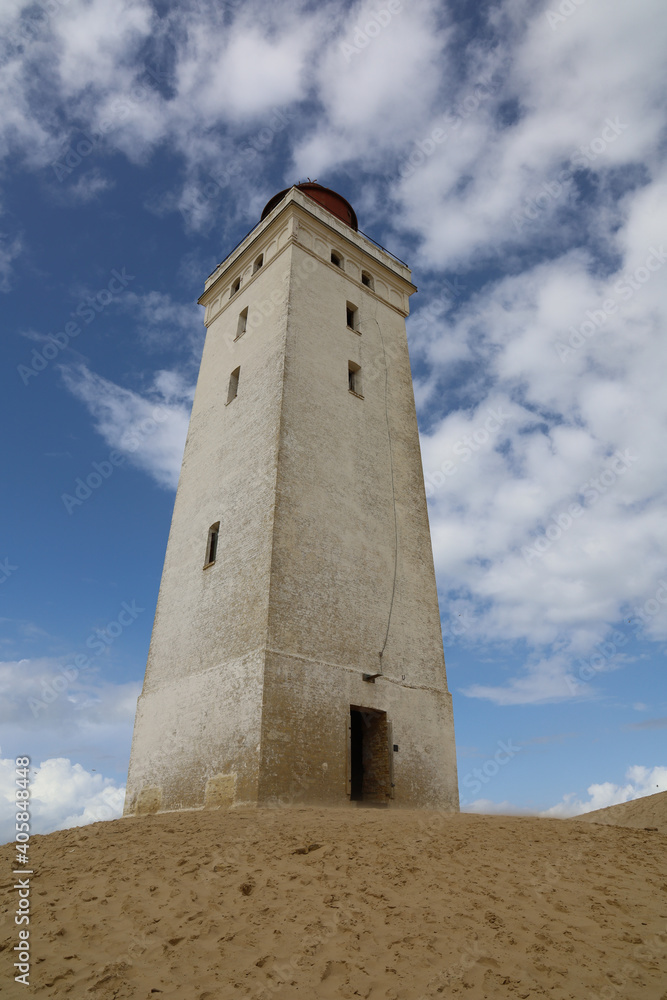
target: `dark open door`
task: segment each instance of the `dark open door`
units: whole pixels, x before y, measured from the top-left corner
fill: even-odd
[[[386,712],[354,706],[350,707],[348,758],[348,771],[349,793],[351,801],[363,801],[386,804],[392,796],[392,762],[390,758],[389,729]]]

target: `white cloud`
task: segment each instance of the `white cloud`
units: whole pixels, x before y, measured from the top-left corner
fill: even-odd
[[[67,388],[85,404],[94,419],[96,428],[110,447],[117,450],[137,466],[151,475],[157,484],[168,489],[175,489],[178,481],[193,395],[193,386],[178,373],[163,371],[157,373],[151,388],[145,396],[120,386],[92,372],[84,366],[61,368]]]
[[[77,179],[75,183],[70,184],[62,190],[56,189],[64,202],[68,204],[86,204],[92,201],[99,195],[115,186],[113,181],[103,175],[98,168],[94,168]]]
[[[0,751],[7,759],[0,761],[0,840],[9,840],[13,834],[13,810],[6,809],[4,803],[13,801],[15,787],[14,758],[25,755],[31,757],[31,831],[38,833],[114,817],[121,813],[124,791],[116,779],[94,772],[90,765],[123,775],[126,771],[137,700],[142,685],[137,682],[115,684],[102,679],[102,670],[108,667],[109,647],[105,645],[106,653],[99,656],[84,641],[81,647],[87,651],[60,658],[51,657],[0,663],[0,716],[3,742]],[[89,638],[95,640],[101,635],[96,630]],[[81,763],[70,765],[70,759],[78,759]]]
[[[623,729],[633,731],[643,731],[661,729],[667,729],[667,716],[648,719],[638,723],[632,723],[626,724]],[[648,711],[648,706],[641,703],[637,703],[632,706],[635,711]]]
[[[4,96],[0,106],[0,159],[4,159],[11,155],[19,154],[32,168],[40,166],[55,154],[62,137],[57,129],[33,110],[33,96],[31,91],[34,84],[31,80],[31,69],[17,54],[0,64],[0,90]]]
[[[3,745],[6,750],[9,739],[21,739],[21,734],[33,745],[47,733],[59,743],[64,735],[71,741],[90,739],[99,741],[109,736],[119,740],[122,733],[132,726],[140,685],[136,682],[115,684],[101,679],[100,674],[113,641],[106,635],[106,642],[100,641],[100,634],[104,635],[104,629],[90,634],[81,644],[86,653],[77,652],[67,659],[50,657],[0,662],[0,693],[2,697],[0,715],[3,726]]]
[[[146,347],[155,348],[163,352],[166,347],[176,348],[189,355],[187,363],[195,376],[201,354],[205,333],[203,322],[203,308],[194,303],[183,304],[173,300],[170,295],[156,291],[140,294],[127,290],[120,300],[120,306],[133,316],[137,331]]]
[[[141,686],[137,681],[115,684],[101,678],[102,670],[108,663],[112,641],[102,628],[93,632],[70,657],[47,657],[0,662],[0,716],[3,739],[1,753],[13,755],[0,762],[0,799],[3,803],[0,825],[0,840],[9,840],[13,834],[12,813],[3,804],[12,802],[15,788],[14,757],[26,755],[31,758],[31,831],[40,833],[117,816],[122,808],[124,790],[115,779],[85,770],[81,763],[70,765],[70,757],[97,762],[118,772],[125,771],[137,701]],[[106,636],[106,642],[100,642],[100,635]]]
[[[86,771],[78,762],[73,764],[67,758],[51,758],[30,766],[30,833],[34,835],[116,818],[122,815],[125,787],[117,785],[113,779]],[[14,806],[16,789],[16,765],[14,759],[1,759],[0,764],[0,798],[6,805],[0,825],[0,843],[14,840],[15,830]]]
[[[394,187],[401,223],[423,237],[423,262],[439,266],[465,265],[476,252],[492,257],[509,244],[523,244],[535,238],[566,240],[569,232],[602,228],[612,238],[616,197],[610,197],[606,213],[599,213],[588,198],[577,201],[579,220],[560,218],[554,227],[554,217],[576,201],[577,189],[572,181],[558,181],[562,169],[583,164],[598,177],[603,189],[611,170],[641,164],[651,174],[659,162],[658,152],[664,117],[660,85],[665,35],[664,22],[654,31],[660,20],[658,0],[643,0],[631,9],[619,1],[602,8],[589,4],[559,30],[551,31],[542,11],[525,11],[524,28],[507,27],[508,4],[499,9],[499,37],[493,58],[487,55],[486,68],[502,80],[490,101],[478,101],[465,120],[450,114],[444,125],[447,137],[418,168]],[[470,58],[467,78],[463,75],[453,93],[473,100],[480,65]],[[515,228],[513,217],[532,205],[539,194],[541,198],[535,222]],[[495,113],[500,102],[516,102],[519,117],[508,126]],[[434,109],[425,136],[435,127],[443,127],[443,111]],[[623,60],[609,59],[609,51],[623,52]],[[555,195],[544,196],[545,183]],[[590,147],[582,156],[581,146]]]
[[[224,33],[211,32],[204,22],[191,29],[188,48],[182,55],[177,70],[179,101],[197,106],[198,113],[211,121],[259,116],[269,111],[273,106],[295,101],[304,96],[303,79],[306,57],[311,40],[308,19],[292,18],[270,37],[253,24],[240,20]]]
[[[277,106],[297,102],[306,96],[309,67],[327,30],[327,10],[310,11],[292,4],[242,4],[234,11],[213,3],[183,4],[158,16],[153,6],[144,0],[72,0],[55,11],[52,5],[36,18],[27,4],[4,5],[3,17],[9,44],[0,69],[0,82],[7,98],[0,111],[0,157],[19,153],[33,168],[52,164],[86,137],[93,137],[93,149],[84,154],[98,157],[119,149],[135,163],[144,163],[158,144],[167,142],[185,161],[184,186],[196,184],[202,171],[236,160],[248,134],[265,125]],[[55,175],[69,187],[79,163],[76,152],[70,154],[71,173],[61,167]],[[254,164],[244,163],[237,184],[259,169],[261,158]]]
[[[466,805],[461,807],[461,811],[467,813],[490,815],[525,815],[527,810],[518,807],[507,800],[500,802],[496,802],[486,799],[477,799]]]
[[[357,3],[343,14],[338,12],[335,36],[324,47],[316,74],[316,84],[325,115],[318,115],[314,129],[299,142],[294,154],[296,174],[316,174],[347,161],[369,162],[404,144],[408,135],[418,134],[425,112],[433,103],[445,71],[442,50],[446,36],[438,29],[432,5],[417,1],[396,12],[384,26],[374,15],[378,8],[376,4],[367,2]],[[372,23],[378,26],[373,34],[367,34],[364,27]]]
[[[9,240],[0,232],[0,292],[8,292],[11,290],[14,270],[13,263],[23,250],[22,240],[18,237]]]
[[[579,799],[576,793],[566,794],[561,802],[539,814],[543,816],[562,818],[575,816],[640,798],[647,795],[667,791],[667,766],[657,766],[650,768],[636,764],[626,770],[626,784],[617,784],[608,781],[587,787],[588,799]]]
[[[591,165],[603,179],[610,168],[643,160],[651,167],[661,126],[662,20],[658,0],[641,0],[630,9],[621,2],[579,10],[561,30],[551,31],[543,13],[526,4],[506,4],[488,11],[490,39],[467,43],[462,63],[460,31],[441,27],[447,12],[428,0],[417,0],[399,10],[371,36],[364,32],[380,8],[365,1],[342,10],[331,3],[314,11],[301,4],[245,4],[232,11],[209,3],[186,4],[157,16],[152,6],[142,0],[73,0],[47,19],[20,57],[16,52],[5,62],[5,137],[35,163],[49,161],[76,121],[93,130],[111,121],[104,144],[138,160],[167,139],[186,159],[186,185],[194,182],[200,170],[230,157],[245,133],[278,105],[294,105],[313,95],[318,103],[302,109],[294,155],[296,173],[313,173],[356,162],[395,177],[399,160],[447,119],[448,139],[417,173],[394,186],[398,222],[421,235],[427,260],[444,264],[513,239],[510,215],[534,189],[536,193],[580,144],[593,141],[609,116],[629,124]],[[159,72],[168,77],[168,87],[159,86],[138,55],[149,40],[162,61]],[[494,117],[502,101],[517,101],[521,118],[510,126]],[[7,30],[16,32],[21,5],[6,7]],[[65,111],[68,124],[57,126],[56,106]],[[490,83],[472,110],[482,80]],[[609,51],[624,51],[624,60],[608,58]]]
[[[625,221],[614,237],[620,260],[611,273],[599,276],[592,255],[576,250],[486,286],[458,309],[411,327],[413,353],[428,365],[428,377],[419,386],[422,403],[434,413],[430,429],[421,436],[426,479],[431,491],[431,530],[440,585],[460,596],[462,589],[481,607],[468,640],[528,640],[536,649],[524,673],[504,686],[473,685],[466,693],[508,705],[588,692],[586,685],[571,686],[572,657],[590,656],[614,623],[637,615],[636,608],[650,608],[641,626],[644,636],[657,640],[667,635],[667,605],[661,584],[667,565],[667,532],[662,511],[667,482],[661,447],[667,428],[667,406],[660,373],[667,361],[663,331],[667,323],[666,248],[660,239],[667,208],[662,181],[624,198]],[[472,366],[484,376],[467,387],[475,403],[438,417],[438,397],[454,378],[457,360]],[[488,433],[485,426],[492,410],[503,415],[502,426]],[[594,672],[620,665],[616,658]],[[554,643],[557,655],[539,652]]]
[[[506,685],[490,685],[474,684],[461,690],[467,697],[489,699],[500,705],[529,704],[558,701],[571,698],[574,692],[580,697],[590,693],[590,686],[578,679],[572,668],[569,658],[557,655],[550,658],[528,663],[524,675],[512,678]]]
[[[64,98],[77,96],[86,90],[105,90],[116,83],[126,64],[136,53],[153,28],[155,14],[150,4],[141,0],[76,0],[67,4],[51,22],[53,42],[56,46],[57,74]]]

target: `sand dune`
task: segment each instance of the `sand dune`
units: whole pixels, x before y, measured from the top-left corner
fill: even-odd
[[[602,824],[644,829],[650,827],[667,835],[667,792],[661,792],[656,794],[644,797],[614,806],[588,813],[579,818],[583,820]]]
[[[15,894],[4,892],[0,940],[3,953],[2,996],[13,997],[212,1000],[251,997],[260,1000],[355,998],[378,1000],[436,1000],[443,997],[488,998],[597,998],[667,1000],[667,837],[657,832],[547,819],[351,809],[292,809],[189,812],[125,819],[33,838],[32,959],[31,990],[12,982]],[[13,851],[1,848],[5,888],[12,886]]]

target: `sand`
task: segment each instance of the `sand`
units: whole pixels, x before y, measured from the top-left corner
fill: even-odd
[[[47,998],[223,1000],[249,997],[264,1000],[351,998],[414,1000],[448,997],[483,998],[601,998],[667,1000],[667,836],[660,832],[565,820],[354,809],[286,809],[190,812],[119,820],[33,838],[31,948],[33,959],[30,989],[12,982],[12,948],[15,942],[12,848],[1,848],[5,907],[0,928],[2,996]]]

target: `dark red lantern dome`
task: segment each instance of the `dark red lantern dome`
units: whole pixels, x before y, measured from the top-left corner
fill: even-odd
[[[315,182],[308,181],[294,186],[334,215],[354,230],[358,231],[358,224],[355,211],[346,199],[334,191]],[[287,188],[272,197],[263,209],[261,220],[263,220],[292,188]]]

